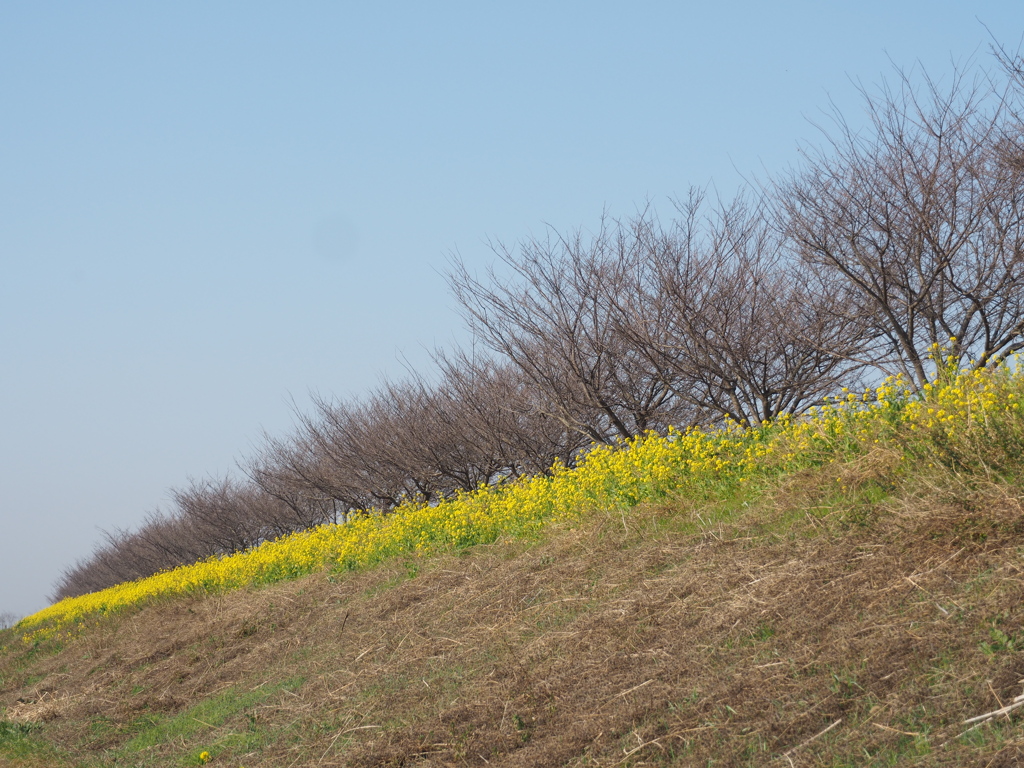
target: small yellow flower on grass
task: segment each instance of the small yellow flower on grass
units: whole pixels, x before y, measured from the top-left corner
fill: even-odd
[[[200,763],[205,764],[209,762],[211,758],[209,751],[204,751],[199,754],[199,759]]]

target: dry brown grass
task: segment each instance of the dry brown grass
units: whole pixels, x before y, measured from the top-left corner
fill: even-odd
[[[794,481],[735,522],[701,525],[709,511],[667,507],[596,516],[583,529],[557,532],[535,545],[507,541],[454,556],[390,564],[365,573],[315,576],[269,588],[162,603],[101,622],[52,655],[8,644],[0,656],[0,701],[8,721],[37,723],[30,739],[58,746],[67,765],[189,765],[201,748],[214,753],[213,766],[406,766],[835,765],[898,764],[1009,766],[1024,760],[1024,739],[1015,714],[969,731],[963,721],[1013,700],[1024,684],[1023,524],[1017,497],[1005,488],[969,505],[884,502],[863,516],[864,493],[833,498],[832,486],[875,488],[886,476],[884,457],[875,457],[836,480],[823,474]],[[261,685],[274,691],[214,723],[203,723],[193,707],[225,693],[259,692]],[[176,716],[198,720],[189,734],[144,748],[126,746],[135,735]],[[37,758],[8,758],[11,765],[44,765]]]

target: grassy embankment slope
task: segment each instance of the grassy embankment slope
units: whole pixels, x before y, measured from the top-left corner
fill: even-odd
[[[974,723],[967,720],[1011,705],[1024,689],[1024,413],[1024,378],[1004,371],[961,376],[912,399],[887,385],[865,401],[855,395],[807,419],[759,430],[649,438],[617,451],[598,450],[572,470],[422,508],[295,536],[242,555],[208,562],[53,606],[0,634],[0,764],[16,766],[341,765],[1015,765],[1024,758],[1024,736],[1015,710]]]

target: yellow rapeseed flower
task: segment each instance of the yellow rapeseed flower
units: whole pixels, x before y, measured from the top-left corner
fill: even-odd
[[[25,643],[40,642],[75,628],[92,615],[108,613],[164,595],[214,592],[290,579],[319,570],[365,568],[390,557],[491,542],[502,536],[533,537],[552,522],[571,524],[592,509],[620,509],[671,495],[699,497],[724,483],[749,484],[768,471],[784,471],[891,439],[899,431],[924,440],[934,429],[946,436],[981,434],[996,428],[996,420],[1017,419],[1024,377],[1005,369],[961,373],[944,384],[926,385],[921,395],[914,395],[901,377],[888,378],[870,397],[849,392],[801,418],[780,418],[772,425],[747,430],[731,423],[720,429],[670,429],[666,435],[649,433],[615,446],[595,446],[571,468],[557,462],[548,474],[463,492],[432,506],[407,501],[388,514],[373,512],[355,516],[349,522],[297,532],[244,552],[216,557],[86,595],[65,599],[19,622]]]

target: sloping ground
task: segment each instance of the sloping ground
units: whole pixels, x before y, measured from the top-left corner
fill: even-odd
[[[175,598],[99,620],[61,647],[51,640],[31,649],[8,631],[0,658],[0,764],[15,766],[179,766],[305,766],[950,765],[1009,766],[1024,763],[1024,734],[1015,711],[972,727],[963,721],[1007,705],[1024,690],[1024,517],[1017,489],[1000,486],[966,494],[889,497],[885,479],[871,467],[852,478],[829,469],[793,479],[749,508],[741,498],[702,508],[674,505],[595,515],[576,530],[554,530],[537,543],[501,542],[452,555],[392,562],[363,573],[321,576],[207,598]]]

